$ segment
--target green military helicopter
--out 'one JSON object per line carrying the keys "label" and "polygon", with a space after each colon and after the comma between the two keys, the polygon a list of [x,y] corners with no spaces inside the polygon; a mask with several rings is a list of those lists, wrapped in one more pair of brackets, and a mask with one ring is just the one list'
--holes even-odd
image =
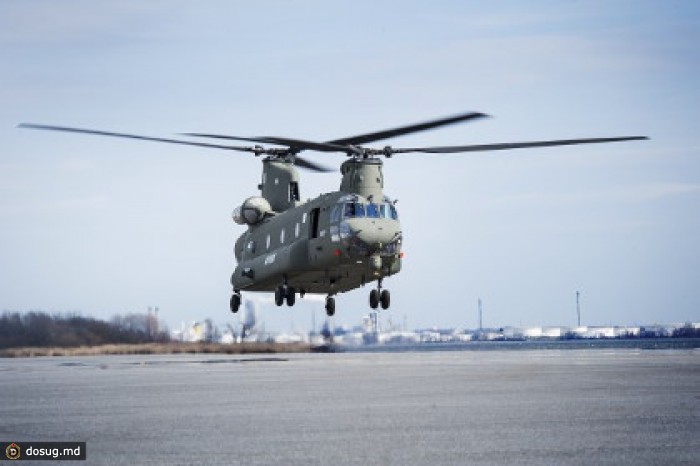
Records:
{"label": "green military helicopter", "polygon": [[[335,313],[334,295],[376,282],[369,294],[369,307],[387,309],[390,305],[390,292],[383,287],[383,279],[402,270],[402,231],[394,201],[383,193],[384,177],[380,156],[388,157],[404,153],[430,153],[437,154],[641,140],[649,139],[643,136],[557,140],[456,146],[401,148],[392,147],[368,148],[365,144],[457,123],[487,117],[484,113],[470,112],[401,127],[322,142],[280,137],[241,137],[215,134],[185,133],[184,136],[253,142],[255,146],[237,146],[67,127],[22,123],[19,127],[146,140],[252,153],[258,156],[264,155],[260,195],[247,198],[233,213],[234,222],[249,227],[235,242],[235,256],[238,264],[231,278],[233,291],[229,306],[232,312],[237,312],[241,304],[241,292],[274,292],[276,305],[294,306],[297,294],[302,297],[307,293],[326,294],[325,310],[330,317]],[[300,196],[299,178],[296,166],[313,171],[326,172],[330,170],[299,156],[302,151],[331,152],[344,154],[349,157],[339,167],[342,177],[339,189],[302,203]]]}

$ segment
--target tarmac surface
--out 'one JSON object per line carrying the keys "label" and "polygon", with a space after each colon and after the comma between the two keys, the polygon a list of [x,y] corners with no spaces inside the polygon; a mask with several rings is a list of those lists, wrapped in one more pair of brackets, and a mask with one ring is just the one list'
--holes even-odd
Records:
{"label": "tarmac surface", "polygon": [[0,360],[0,439],[4,441],[87,441],[87,462],[81,464],[402,464],[700,464],[700,350],[577,349],[573,350],[475,351],[258,355],[170,355],[66,357]]}

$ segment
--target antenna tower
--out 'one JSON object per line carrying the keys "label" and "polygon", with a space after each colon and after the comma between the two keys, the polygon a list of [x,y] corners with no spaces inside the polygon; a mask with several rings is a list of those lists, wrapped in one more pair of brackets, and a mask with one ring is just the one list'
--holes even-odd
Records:
{"label": "antenna tower", "polygon": [[482,315],[482,302],[481,298],[478,298],[478,303],[479,323],[479,330],[483,330]]}
{"label": "antenna tower", "polygon": [[578,327],[582,326],[581,325],[581,321],[580,304],[580,293],[578,290],[576,293],[576,301],[577,317]]}

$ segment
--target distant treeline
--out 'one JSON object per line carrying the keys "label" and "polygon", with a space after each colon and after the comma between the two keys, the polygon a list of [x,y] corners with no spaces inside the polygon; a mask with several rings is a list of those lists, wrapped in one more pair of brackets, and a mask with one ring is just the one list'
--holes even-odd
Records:
{"label": "distant treeline", "polygon": [[106,344],[160,342],[169,340],[167,329],[157,321],[153,314],[131,314],[114,316],[109,322],[73,314],[50,314],[39,311],[23,313],[4,311],[0,317],[0,349],[22,347],[70,347],[102,345]]}

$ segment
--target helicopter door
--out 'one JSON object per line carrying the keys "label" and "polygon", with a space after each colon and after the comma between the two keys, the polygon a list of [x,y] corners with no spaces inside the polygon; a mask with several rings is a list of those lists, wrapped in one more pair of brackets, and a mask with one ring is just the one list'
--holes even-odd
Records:
{"label": "helicopter door", "polygon": [[308,256],[311,265],[319,266],[321,264],[318,262],[322,260],[323,240],[320,235],[320,214],[321,208],[317,207],[310,211],[309,222],[309,233]]}
{"label": "helicopter door", "polygon": [[313,208],[310,213],[310,228],[309,235],[310,239],[314,239],[319,237],[319,218],[320,208]]}

